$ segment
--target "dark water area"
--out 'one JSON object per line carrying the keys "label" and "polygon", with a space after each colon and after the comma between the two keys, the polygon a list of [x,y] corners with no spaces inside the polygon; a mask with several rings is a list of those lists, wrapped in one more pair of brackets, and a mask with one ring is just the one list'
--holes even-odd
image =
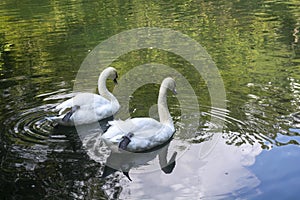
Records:
{"label": "dark water area", "polygon": [[[1,0],[0,5],[0,194],[0,199],[189,199],[299,199],[300,165],[300,46],[299,42],[300,14],[300,3],[294,0],[284,1],[277,0],[267,1],[96,1],[15,1]],[[79,81],[88,57],[102,44],[112,38],[120,39],[114,46],[99,52],[105,55],[114,50],[121,52],[125,48],[132,49],[114,59],[108,58],[100,61],[116,68],[119,74],[119,86],[108,81],[108,89],[114,93],[121,103],[121,112],[114,117],[119,118],[149,116],[157,119],[157,97],[160,83],[146,83],[150,79],[172,74],[178,83],[178,96],[168,94],[168,105],[175,124],[176,132],[173,139],[164,147],[148,153],[131,157],[111,155],[109,148],[101,141],[100,136],[103,132],[98,123],[81,127],[56,127],[46,118],[55,114],[53,108],[79,91],[78,86],[92,80],[93,86],[86,88],[91,92],[97,92],[97,79],[102,69],[96,67],[94,71]],[[174,39],[169,35],[160,34],[164,39],[160,45],[170,49],[152,48],[146,36],[127,39],[115,36],[139,28],[140,32],[153,30],[174,31],[183,37]],[[127,170],[132,181],[120,171],[112,171],[103,179],[103,173],[111,160]],[[192,46],[193,41],[203,47],[210,58],[188,57],[198,50]],[[200,73],[196,70],[193,61],[198,59],[210,66]],[[161,167],[161,163],[170,160],[176,154],[176,164],[170,168]],[[209,72],[214,64],[220,75],[212,78]],[[212,89],[211,83],[220,76],[222,84]],[[175,53],[176,47],[181,54]],[[125,91],[132,91],[129,96]],[[124,114],[126,109],[130,115]]]}

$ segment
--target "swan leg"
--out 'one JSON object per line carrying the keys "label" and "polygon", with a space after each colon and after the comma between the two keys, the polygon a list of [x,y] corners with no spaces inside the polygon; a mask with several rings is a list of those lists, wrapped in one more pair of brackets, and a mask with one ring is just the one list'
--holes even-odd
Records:
{"label": "swan leg", "polygon": [[62,119],[62,121],[66,122],[70,120],[70,118],[74,112],[75,113],[80,107],[81,106],[76,105],[72,107],[70,111],[66,113],[66,114]]}
{"label": "swan leg", "polygon": [[123,136],[121,141],[120,142],[118,147],[120,148],[118,149],[126,150],[126,149],[128,145],[131,141],[131,140],[130,138],[135,134],[131,133],[126,134],[128,135]]}

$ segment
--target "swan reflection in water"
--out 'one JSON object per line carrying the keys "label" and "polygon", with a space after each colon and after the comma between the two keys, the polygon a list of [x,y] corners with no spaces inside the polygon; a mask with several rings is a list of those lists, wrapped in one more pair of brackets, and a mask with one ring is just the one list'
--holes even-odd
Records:
{"label": "swan reflection in water", "polygon": [[[104,143],[99,132],[104,132],[108,129],[107,122],[113,119],[108,117],[108,119],[101,121],[101,123],[90,124],[89,126],[78,126],[76,127],[78,135],[82,142],[82,144],[86,151],[89,157],[93,160],[100,163],[106,163],[102,174],[102,178],[105,178],[110,175],[118,171],[122,172],[130,181],[129,170],[140,168],[147,165],[147,169],[151,168],[151,170],[156,169],[154,170],[161,169],[165,174],[169,174],[175,169],[177,152],[175,151],[170,155],[169,148],[170,144],[173,138],[172,137],[167,141],[163,144],[149,150],[137,153],[127,152],[129,151],[111,151]],[[158,165],[156,159],[158,156]]]}
{"label": "swan reflection in water", "polygon": [[131,182],[132,180],[129,175],[129,171],[133,168],[137,168],[143,166],[148,165],[150,161],[154,160],[158,155],[160,169],[166,174],[170,174],[173,170],[176,164],[176,160],[177,152],[174,152],[169,160],[167,159],[168,153],[168,149],[170,142],[170,140],[154,149],[140,153],[133,153],[125,151],[119,152],[114,152],[112,151],[107,159],[102,176],[104,178],[120,170]]}

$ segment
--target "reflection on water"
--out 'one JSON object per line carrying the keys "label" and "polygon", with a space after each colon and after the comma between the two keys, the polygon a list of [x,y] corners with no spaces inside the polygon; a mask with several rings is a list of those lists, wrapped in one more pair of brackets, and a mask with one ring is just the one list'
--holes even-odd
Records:
{"label": "reflection on water", "polygon": [[[41,2],[32,0],[19,2],[2,0],[0,6],[0,126],[0,199],[107,199],[111,198],[130,199],[182,199],[189,198],[220,199],[224,198],[269,199],[296,199],[299,192],[295,189],[299,182],[299,169],[300,119],[299,115],[300,87],[300,53],[299,49],[300,3],[294,0],[248,1],[184,1],[172,2],[132,1],[128,2],[118,1],[95,0],[78,2],[70,1]],[[180,115],[180,106],[176,97],[171,97],[170,111],[176,125],[176,134],[167,147],[168,153],[165,159],[159,158],[160,152],[150,154],[136,164],[129,165],[131,182],[120,172],[116,172],[102,179],[106,163],[115,158],[99,138],[106,125],[75,128],[54,127],[44,117],[52,115],[51,109],[60,102],[71,97],[74,80],[81,63],[91,50],[102,41],[120,32],[140,27],[155,27],[170,28],[184,33],[202,45],[212,57],[222,76],[226,91],[226,109],[212,107],[207,84],[188,62],[179,56],[159,49],[144,49],[127,53],[111,63],[120,73],[120,78],[133,67],[151,63],[158,63],[175,69],[188,80],[198,98],[200,114],[190,113],[184,116]],[[148,85],[137,89],[132,96],[119,98],[130,98],[129,110],[132,117],[150,115],[155,117],[158,86]],[[177,152],[176,163],[171,173],[165,173],[160,166],[160,160],[169,163],[174,152]],[[221,125],[210,121],[212,116],[224,122],[223,132],[215,132]],[[121,166],[127,162],[118,158]],[[195,125],[199,126],[196,131],[191,131]],[[109,90],[113,90],[112,84],[108,83]],[[188,96],[181,100],[188,102]]]}
{"label": "reflection on water", "polygon": [[[177,161],[176,166],[171,175],[164,174],[158,170],[154,172],[146,173],[131,173],[131,178],[135,181],[127,184],[121,194],[120,198],[124,199],[128,198],[133,199],[146,199],[151,197],[151,199],[184,199],[188,198],[195,199],[209,199],[234,198],[243,197],[247,198],[255,195],[257,192],[252,190],[260,184],[260,180],[246,167],[253,165],[255,161],[255,157],[261,153],[262,149],[258,143],[252,145],[248,144],[244,144],[239,147],[225,144],[223,139],[217,141],[215,148],[211,151],[209,155],[203,157],[200,150],[202,144],[193,145],[184,156]],[[156,184],[158,179],[161,184]]]}
{"label": "reflection on water", "polygon": [[128,179],[132,181],[132,180],[129,175],[130,170],[134,168],[139,168],[142,166],[149,165],[150,167],[154,167],[154,169],[147,169],[147,171],[151,170],[155,170],[159,169],[154,165],[156,164],[149,164],[149,162],[153,160],[157,157],[158,157],[159,168],[165,173],[168,174],[172,172],[176,164],[176,158],[177,152],[174,152],[168,162],[168,159],[167,161],[168,150],[169,144],[166,144],[162,147],[160,147],[156,150],[151,151],[142,153],[137,153],[133,154],[128,152],[118,153],[111,152],[105,163],[104,171],[103,172],[102,177],[104,178],[112,174],[117,171],[121,171],[125,175],[126,175]]}

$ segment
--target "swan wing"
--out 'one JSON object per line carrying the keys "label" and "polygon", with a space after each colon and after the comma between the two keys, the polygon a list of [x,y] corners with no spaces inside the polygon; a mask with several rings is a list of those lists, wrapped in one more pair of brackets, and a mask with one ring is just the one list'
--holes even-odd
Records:
{"label": "swan wing", "polygon": [[74,105],[83,106],[91,106],[100,105],[109,104],[110,102],[110,101],[103,97],[99,95],[90,93],[81,93],[77,95],[73,98],[73,103]]}
{"label": "swan wing", "polygon": [[82,107],[85,106],[89,106],[102,105],[109,104],[110,102],[110,101],[103,97],[99,95],[90,93],[81,93],[79,94],[78,94],[74,97],[65,101],[60,104],[56,106],[55,110],[58,111],[63,109],[72,107],[75,105]]}
{"label": "swan wing", "polygon": [[124,121],[120,120],[115,120],[108,123],[112,126],[102,135],[102,139],[106,142],[106,144],[110,146],[119,144],[120,141],[122,141],[123,137],[128,135],[130,132],[134,135],[129,139],[131,140],[127,147],[128,151],[141,151],[149,149],[161,144],[166,141],[171,137],[174,132],[174,129],[159,122],[151,118],[135,118],[133,119],[128,119]]}
{"label": "swan wing", "polygon": [[74,103],[75,105],[80,107],[73,115],[73,119],[79,124],[86,124],[95,122],[113,115],[116,111],[114,110],[111,102],[103,97],[99,95],[87,93],[83,94],[85,95],[76,96],[74,99]]}
{"label": "swan wing", "polygon": [[134,137],[131,138],[131,142],[128,144],[127,149],[130,151],[142,151],[150,149],[154,147],[162,144],[168,140],[170,139],[174,132],[174,131],[171,127],[161,124],[163,125],[159,126],[149,129],[140,130],[134,133]]}
{"label": "swan wing", "polygon": [[90,93],[80,93],[74,97],[65,101],[58,105],[56,107],[54,111],[58,111],[59,118],[54,118],[61,123],[61,120],[66,121],[75,121],[79,124],[85,124],[94,122],[110,116],[115,113],[112,110],[112,106],[111,102],[102,96]]}
{"label": "swan wing", "polygon": [[138,133],[145,132],[152,132],[155,130],[160,130],[158,129],[162,128],[163,124],[151,118],[134,118],[132,119],[128,119],[124,121],[120,120],[116,120],[108,122],[112,129],[114,129],[110,132],[118,132],[119,134],[123,133],[122,135],[129,133],[135,133],[140,132]]}

